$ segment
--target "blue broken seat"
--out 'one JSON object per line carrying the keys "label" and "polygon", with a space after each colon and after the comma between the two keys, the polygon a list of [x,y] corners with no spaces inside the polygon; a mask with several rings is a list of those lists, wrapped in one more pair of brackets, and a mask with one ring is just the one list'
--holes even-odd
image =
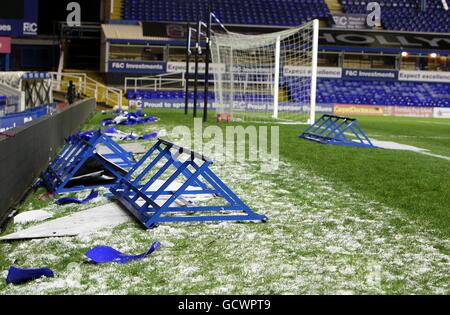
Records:
{"label": "blue broken seat", "polygon": [[368,137],[361,128],[357,120],[352,118],[330,115],[324,115],[320,118],[302,134],[299,137],[304,139],[321,143],[335,145],[352,146],[366,148],[376,148]]}
{"label": "blue broken seat", "polygon": [[[127,209],[147,228],[155,228],[159,223],[168,222],[194,222],[217,221],[268,221],[267,217],[257,214],[250,209],[210,168],[213,163],[209,158],[161,139],[158,139],[157,143],[151,149],[130,171],[127,175],[119,179],[119,183],[110,189],[112,193],[121,203]],[[199,204],[186,200],[193,197],[208,195],[217,197],[210,201],[218,201],[214,204]],[[159,186],[155,185],[158,181],[163,184]],[[148,160],[149,164],[144,165]]]}
{"label": "blue broken seat", "polygon": [[6,280],[7,284],[14,284],[16,285],[23,284],[30,281],[38,279],[42,277],[47,277],[54,278],[54,273],[51,269],[47,268],[31,269],[26,269],[18,268],[13,266],[9,268],[7,278]]}
{"label": "blue broken seat", "polygon": [[133,261],[144,259],[158,249],[162,245],[158,242],[154,242],[148,251],[142,254],[136,255],[128,255],[121,252],[111,247],[107,246],[99,246],[92,249],[85,254],[91,261],[97,264],[112,263],[126,264],[127,263]]}
{"label": "blue broken seat", "polygon": [[[58,194],[102,187],[110,187],[117,183],[118,178],[123,176],[134,166],[136,162],[132,153],[126,151],[122,147],[100,131],[93,131],[75,135],[68,138],[65,146],[58,156],[54,159],[46,170],[41,176],[47,189],[53,193]],[[107,148],[108,153],[100,155],[97,151],[100,145]]]}

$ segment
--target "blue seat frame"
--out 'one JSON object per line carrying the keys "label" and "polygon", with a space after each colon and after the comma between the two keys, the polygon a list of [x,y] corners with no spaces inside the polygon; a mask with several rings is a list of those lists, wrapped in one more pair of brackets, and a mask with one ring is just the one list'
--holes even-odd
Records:
{"label": "blue seat frame", "polygon": [[[90,158],[97,160],[100,164],[117,178],[121,177],[136,164],[133,153],[125,151],[122,147],[100,131],[95,131],[88,137],[84,135],[73,135],[66,140],[66,145],[41,176],[47,189],[53,193],[58,194],[69,192],[79,191],[101,187],[106,187],[103,185],[67,187],[69,183]],[[111,153],[101,155],[96,152],[97,145],[102,145],[109,149]],[[112,184],[106,186],[111,188]],[[123,171],[118,171],[119,167]]]}
{"label": "blue seat frame", "polygon": [[357,120],[352,118],[330,115],[324,115],[320,118],[302,134],[298,137],[308,140],[326,144],[348,146],[352,146],[364,148],[376,148],[368,137],[361,128]]}
{"label": "blue seat frame", "polygon": [[[267,221],[268,217],[254,213],[210,168],[213,162],[204,156],[166,141],[159,139],[149,152],[135,165],[127,175],[119,180],[119,184],[109,189],[112,193],[121,203],[127,209],[147,228],[155,228],[159,223],[168,222],[194,222],[217,221]],[[210,193],[214,196],[223,198],[227,204],[218,206],[187,204],[182,206],[176,205],[176,200],[185,196],[205,195]],[[179,178],[182,184],[177,191],[171,191],[167,188]],[[151,186],[160,178],[165,178],[164,184],[156,190],[151,190]],[[157,204],[157,199],[163,197],[167,198],[163,205]],[[144,167],[145,161],[151,161],[148,165]]]}

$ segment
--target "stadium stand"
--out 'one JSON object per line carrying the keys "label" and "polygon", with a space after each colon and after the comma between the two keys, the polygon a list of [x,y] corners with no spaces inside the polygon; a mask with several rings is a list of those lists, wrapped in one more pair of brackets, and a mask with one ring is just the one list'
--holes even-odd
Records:
{"label": "stadium stand", "polygon": [[[181,91],[155,91],[139,90],[134,91],[127,91],[127,97],[129,100],[144,99],[158,99],[162,100],[169,99],[179,99],[184,100],[185,96],[185,92]],[[210,91],[208,96],[210,100],[214,100],[214,93]],[[189,92],[189,99],[194,99],[194,92]],[[204,99],[204,93],[199,91],[199,99]]]}
{"label": "stadium stand", "polygon": [[[383,105],[438,107],[450,107],[450,84],[391,81],[360,81],[325,79],[319,79],[317,100],[319,104]],[[224,23],[239,25],[266,25],[289,26],[297,25],[313,19],[332,20],[330,8],[334,8],[332,12],[365,13],[369,0],[238,0],[212,0],[213,9]],[[379,0],[382,10],[382,22],[385,29],[398,31],[433,32],[450,32],[450,11],[444,10],[441,0],[428,0],[425,6],[420,0]],[[127,23],[142,21],[169,21],[178,22],[195,21],[197,17],[206,18],[208,10],[206,2],[199,0],[121,0],[122,8],[122,22]],[[184,99],[184,92],[175,90],[175,87],[167,87],[167,91],[128,91],[127,98],[132,100],[137,99]],[[382,68],[395,67],[394,63],[388,64],[382,62],[378,63],[359,57],[354,59],[348,57],[342,61],[345,68]],[[131,31],[134,28],[138,34],[142,33],[139,26],[131,25],[120,25],[121,34],[117,25],[104,26],[105,34],[110,29],[113,34],[135,38]],[[417,61],[402,60],[403,70],[418,70]],[[169,57],[171,61],[184,62],[185,54],[174,54]],[[290,97],[296,98],[295,92],[289,92]],[[129,35],[124,35],[126,30],[131,30]],[[214,94],[210,93],[209,99],[214,99]],[[193,100],[193,92],[188,96]],[[435,70],[429,65],[428,70]],[[198,98],[203,99],[202,92]],[[286,99],[286,95],[280,99]],[[244,101],[246,96],[241,97]]]}
{"label": "stadium stand", "polygon": [[[381,20],[384,28],[390,30],[404,31],[421,32],[450,32],[450,11],[444,10],[441,0],[428,0],[426,8],[422,9],[420,0],[378,0],[382,10]],[[358,14],[365,13],[368,1],[352,0],[341,0],[345,12]]]}
{"label": "stadium stand", "polygon": [[[247,25],[268,25],[289,26],[298,25],[316,19],[328,19],[331,15],[330,10],[324,0],[254,0],[250,1],[240,0],[212,0],[212,6],[214,10],[224,23],[228,24]],[[183,0],[123,0],[123,12],[122,16],[124,20],[149,21],[166,21],[181,22],[196,21],[198,17],[205,19],[208,14],[207,2],[200,0],[193,0],[189,1]]]}
{"label": "stadium stand", "polygon": [[20,91],[19,91],[8,86],[0,83],[0,116],[1,116],[18,111],[20,103],[21,95]]}
{"label": "stadium stand", "polygon": [[321,79],[318,83],[318,103],[324,103],[378,105],[418,106],[431,107],[450,107],[450,84],[430,83],[402,82],[378,81],[353,81],[339,80]]}
{"label": "stadium stand", "polygon": [[[324,79],[318,80],[318,91],[317,102],[320,104],[341,104],[364,105],[385,105],[433,107],[450,107],[450,84],[438,83],[395,82],[383,81],[357,81]],[[128,99],[134,100],[139,99],[158,99],[162,100],[177,99],[183,100],[185,94],[181,91],[147,91],[139,90],[137,91],[128,91],[127,95]],[[209,99],[214,100],[214,93],[209,93]],[[204,94],[200,93],[199,99],[203,99]],[[193,99],[193,93],[190,93],[190,99]]]}
{"label": "stadium stand", "polygon": [[[288,26],[298,25],[314,19],[331,20],[331,14],[329,6],[324,0],[254,0],[250,1],[242,0],[211,0],[214,10],[225,24],[248,25],[265,25]],[[382,8],[382,23],[384,28],[389,30],[423,32],[450,32],[450,11],[444,10],[441,0],[428,0],[426,7],[422,8],[420,0],[382,0],[378,1]],[[203,18],[207,17],[207,6],[205,1],[197,0],[174,0],[170,1],[162,0],[122,0],[122,19],[130,21],[156,21],[191,22],[196,21],[198,17]],[[344,12],[355,14],[367,13],[366,8],[370,0],[339,0]]]}

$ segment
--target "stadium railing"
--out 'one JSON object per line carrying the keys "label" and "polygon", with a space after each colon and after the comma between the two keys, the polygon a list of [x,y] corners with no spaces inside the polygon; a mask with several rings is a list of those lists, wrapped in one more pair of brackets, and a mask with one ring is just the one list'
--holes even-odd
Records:
{"label": "stadium railing", "polygon": [[123,93],[120,89],[109,87],[91,78],[84,73],[63,73],[53,72],[51,73],[53,80],[53,88],[54,90],[66,92],[70,81],[76,86],[78,92],[89,97],[92,97],[96,99],[97,103],[104,103],[110,106],[121,109],[123,104]]}

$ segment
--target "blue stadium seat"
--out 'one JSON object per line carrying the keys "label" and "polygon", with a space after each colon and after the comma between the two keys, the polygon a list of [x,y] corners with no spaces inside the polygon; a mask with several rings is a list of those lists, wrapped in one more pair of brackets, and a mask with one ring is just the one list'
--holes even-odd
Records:
{"label": "blue stadium seat", "polygon": [[[435,107],[450,107],[450,84],[440,83],[427,83],[405,82],[383,81],[356,81],[329,79],[318,79],[318,85],[317,102],[320,104],[341,104],[364,105],[381,105]],[[183,100],[186,93],[179,91],[138,91],[135,92],[129,91],[127,95],[129,99],[155,99],[170,100],[174,99]],[[254,95],[244,95],[236,94],[236,101],[246,101]],[[261,95],[258,99],[262,101],[270,101],[274,98],[270,95]],[[295,101],[302,101],[305,95],[296,95],[294,91],[291,95]],[[204,97],[204,93],[199,91],[199,103],[201,103]],[[214,92],[209,92],[208,98],[214,101]],[[191,91],[188,98],[192,101],[195,94]]]}
{"label": "blue stadium seat", "polygon": [[[441,0],[427,0],[427,7],[425,11],[420,11],[421,5],[419,0],[379,0],[382,10],[382,14],[381,18],[384,28],[391,30],[421,32],[450,32],[450,11],[444,11]],[[365,13],[367,4],[365,1],[347,0],[340,0],[345,12],[350,13]]]}
{"label": "blue stadium seat", "polygon": [[331,103],[361,105],[387,105],[410,106],[435,107],[450,107],[450,84],[438,83],[395,82],[387,81],[352,81],[328,79],[318,79],[318,97],[317,99],[319,103]]}
{"label": "blue stadium seat", "polygon": [[[292,26],[301,24],[316,18],[323,19],[328,19],[331,15],[329,10],[324,0],[212,0],[211,3],[214,11],[224,23],[231,24],[269,25]],[[124,3],[122,16],[124,20],[151,21],[177,21],[182,22],[195,21],[198,17],[205,19],[208,13],[208,2],[203,0],[124,0]]]}

